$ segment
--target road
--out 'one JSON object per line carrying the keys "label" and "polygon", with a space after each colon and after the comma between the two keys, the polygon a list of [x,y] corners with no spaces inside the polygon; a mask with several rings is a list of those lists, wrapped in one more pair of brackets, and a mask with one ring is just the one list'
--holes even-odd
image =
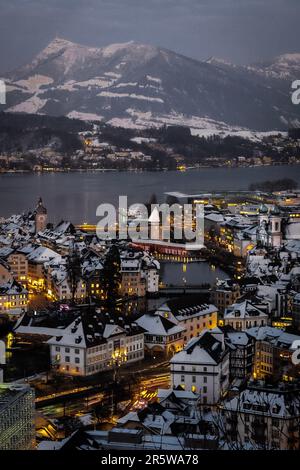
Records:
{"label": "road", "polygon": [[[39,411],[48,418],[52,419],[59,418],[65,415],[75,416],[81,413],[87,413],[93,411],[94,407],[104,401],[107,403],[112,399],[110,391],[91,393],[93,387],[83,387],[71,391],[61,392],[46,397],[37,398],[37,403]],[[130,402],[126,410],[135,410],[141,408],[156,398],[158,388],[168,388],[170,384],[170,374],[165,372],[155,373],[155,368],[151,370],[147,369],[143,373],[151,373],[150,377],[141,376],[138,382],[132,386]],[[78,398],[78,393],[87,393],[88,396]],[[56,402],[49,404],[49,399]]]}

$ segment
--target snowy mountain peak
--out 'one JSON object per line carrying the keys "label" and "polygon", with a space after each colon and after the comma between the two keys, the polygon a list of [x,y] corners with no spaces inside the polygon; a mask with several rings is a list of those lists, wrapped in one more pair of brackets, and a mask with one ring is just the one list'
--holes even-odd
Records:
{"label": "snowy mountain peak", "polygon": [[131,46],[135,44],[134,41],[131,41],[123,43],[118,43],[112,44],[102,48],[102,53],[104,57],[110,57],[119,52],[121,52],[125,50],[123,49],[127,49]]}
{"label": "snowy mountain peak", "polygon": [[295,63],[299,65],[300,63],[300,53],[286,53],[288,54],[283,54],[275,58],[274,62],[289,64]]}
{"label": "snowy mountain peak", "polygon": [[191,127],[202,126],[212,122],[218,122],[219,128],[225,125],[262,130],[285,129],[288,125],[300,119],[300,109],[292,104],[290,97],[291,76],[300,76],[300,54],[285,54],[268,63],[249,66],[237,66],[226,61],[213,57],[207,60],[198,61],[169,50],[151,45],[137,43],[132,41],[114,44],[103,47],[89,47],[56,37],[46,48],[42,50],[30,64],[16,71],[10,78],[7,105],[5,109],[12,112],[22,112],[60,115],[105,121],[111,124],[126,127],[165,122],[170,124],[187,123]]}
{"label": "snowy mountain peak", "polygon": [[218,58],[213,56],[211,57],[205,61],[206,63],[214,65],[223,65],[231,67],[235,67],[236,66],[232,63],[224,59]]}
{"label": "snowy mountain peak", "polygon": [[268,77],[280,79],[288,79],[299,78],[300,74],[300,53],[286,53],[276,57],[272,60],[260,63],[254,64],[248,68],[252,70],[264,75]]}
{"label": "snowy mountain peak", "polygon": [[40,54],[48,53],[49,54],[57,52],[68,47],[70,47],[79,46],[79,45],[68,40],[59,37],[55,37],[44,49]]}

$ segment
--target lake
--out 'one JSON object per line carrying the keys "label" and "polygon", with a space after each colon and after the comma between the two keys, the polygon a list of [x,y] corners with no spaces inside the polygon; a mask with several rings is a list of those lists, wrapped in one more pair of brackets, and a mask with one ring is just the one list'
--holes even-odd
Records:
{"label": "lake", "polygon": [[168,262],[161,262],[160,276],[164,284],[178,286],[189,286],[205,284],[205,283],[214,284],[217,278],[220,279],[225,279],[231,277],[219,268],[211,265],[207,262],[174,263]]}
{"label": "lake", "polygon": [[238,168],[229,169],[221,168],[215,168],[192,170],[185,172],[172,171],[168,172],[85,172],[59,173],[27,174],[0,174],[0,217],[6,217],[13,213],[20,213],[36,206],[37,198],[41,195],[48,210],[49,221],[58,222],[62,219],[67,219],[76,224],[86,222],[93,223],[97,222],[96,211],[97,206],[104,202],[118,205],[118,195],[127,195],[129,203],[146,203],[154,192],[159,200],[163,200],[164,192],[175,191],[194,193],[205,191],[238,190],[247,190],[250,183],[267,180],[274,180],[282,178],[293,178],[300,184],[300,166],[264,166],[266,167]]}

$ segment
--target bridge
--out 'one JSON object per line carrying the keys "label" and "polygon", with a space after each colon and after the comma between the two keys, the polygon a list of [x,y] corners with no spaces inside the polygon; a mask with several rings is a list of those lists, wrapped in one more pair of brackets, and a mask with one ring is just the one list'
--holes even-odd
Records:
{"label": "bridge", "polygon": [[172,286],[168,285],[170,286],[164,286],[159,288],[159,293],[162,294],[170,295],[191,294],[210,294],[211,292],[211,288],[209,287],[197,286],[198,285],[192,286]]}

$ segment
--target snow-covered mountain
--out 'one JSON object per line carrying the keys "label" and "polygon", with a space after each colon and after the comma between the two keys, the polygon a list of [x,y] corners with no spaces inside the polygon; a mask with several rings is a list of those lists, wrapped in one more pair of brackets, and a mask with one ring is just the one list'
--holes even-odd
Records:
{"label": "snow-covered mountain", "polygon": [[292,81],[296,79],[300,79],[300,53],[292,53],[290,54],[284,54],[277,57],[271,61],[265,62],[259,64],[255,64],[247,68],[266,77]]}
{"label": "snow-covered mountain", "polygon": [[198,61],[162,48],[132,42],[112,45],[102,48],[96,48],[79,45],[57,37],[29,64],[11,73],[6,79],[8,92],[6,111],[36,113],[55,115],[63,115],[90,120],[103,120],[113,125],[143,127],[150,125],[160,126],[164,123],[185,124],[195,129],[213,127],[226,131],[233,127],[238,130],[250,128],[258,130],[285,129],[289,124],[300,122],[300,109],[291,103],[290,76],[284,76],[282,70],[289,70],[289,64],[293,64],[291,73],[296,73],[296,64],[300,67],[300,60],[296,60],[296,54],[281,56],[286,58],[269,64],[247,67],[241,67],[213,58],[206,61]]}

